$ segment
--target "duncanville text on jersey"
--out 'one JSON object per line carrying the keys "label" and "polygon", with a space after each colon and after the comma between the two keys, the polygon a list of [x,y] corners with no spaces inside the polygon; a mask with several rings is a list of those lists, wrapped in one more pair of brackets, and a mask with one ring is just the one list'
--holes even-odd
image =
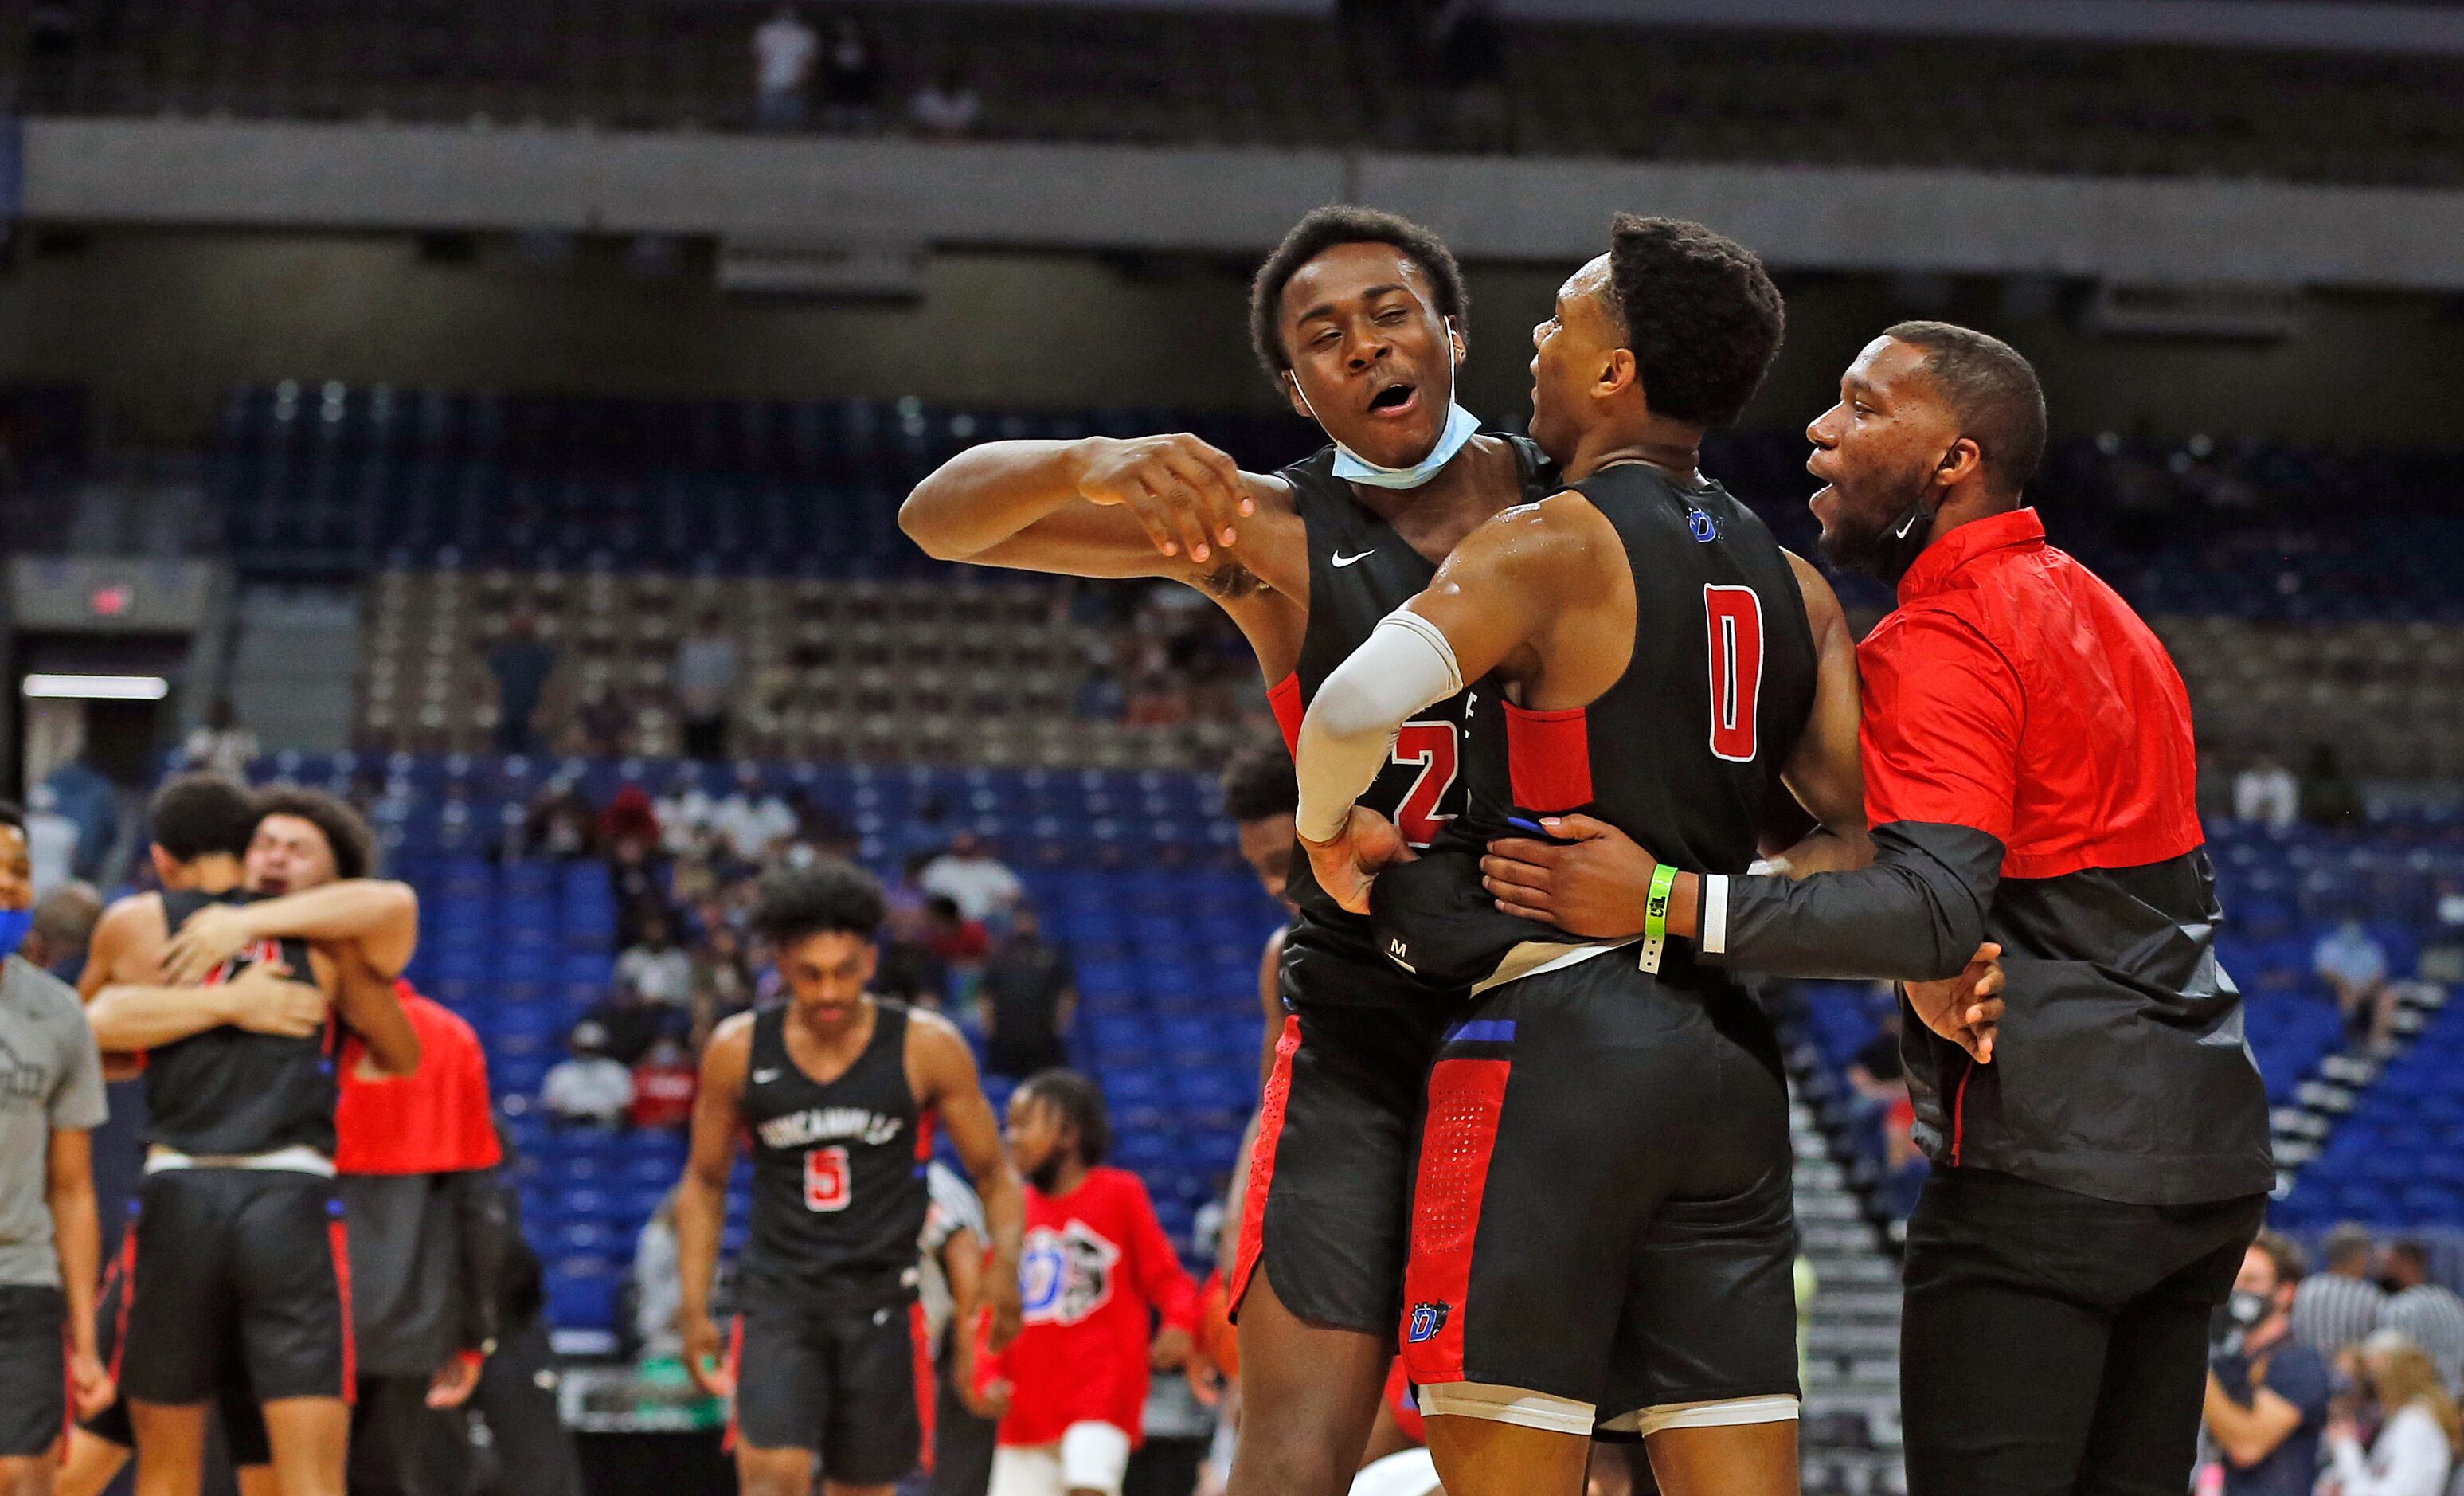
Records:
{"label": "duncanville text on jersey", "polygon": [[757,1131],[762,1143],[769,1148],[784,1150],[854,1138],[869,1146],[884,1145],[895,1139],[903,1129],[904,1119],[853,1106],[806,1110],[772,1118],[759,1124]]}

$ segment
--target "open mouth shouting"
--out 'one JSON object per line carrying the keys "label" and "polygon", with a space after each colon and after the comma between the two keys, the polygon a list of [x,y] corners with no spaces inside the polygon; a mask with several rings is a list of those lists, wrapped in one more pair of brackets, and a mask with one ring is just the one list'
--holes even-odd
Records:
{"label": "open mouth shouting", "polygon": [[1408,414],[1419,407],[1419,392],[1416,385],[1398,380],[1384,384],[1372,397],[1368,408],[1375,417],[1395,418]]}

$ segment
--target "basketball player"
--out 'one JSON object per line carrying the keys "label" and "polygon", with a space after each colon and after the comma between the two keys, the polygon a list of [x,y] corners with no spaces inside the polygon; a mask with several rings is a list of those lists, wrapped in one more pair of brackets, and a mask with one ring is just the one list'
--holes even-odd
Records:
{"label": "basketball player", "polygon": [[[687,1367],[706,1392],[735,1397],[732,1429],[740,1487],[749,1496],[802,1496],[811,1488],[816,1454],[830,1496],[885,1493],[928,1458],[935,1387],[916,1288],[916,1247],[930,1206],[927,1172],[935,1119],[947,1125],[961,1160],[978,1183],[994,1244],[982,1280],[998,1350],[1018,1334],[1022,1191],[965,1041],[945,1019],[869,995],[886,902],[878,883],[852,865],[833,859],[771,871],[762,881],[755,920],[773,949],[789,1002],[722,1023],[708,1044],[676,1213]],[[740,1135],[748,1140],[754,1164],[751,1237],[737,1268],[737,1316],[724,1369],[710,1307],[729,1177]]]}
{"label": "basketball player", "polygon": [[[1436,234],[1387,213],[1332,206],[1307,214],[1261,267],[1252,288],[1251,333],[1261,361],[1294,411],[1316,421],[1334,445],[1270,476],[1243,473],[1222,453],[1188,435],[984,444],[957,455],[917,488],[900,514],[904,530],[935,558],[1086,576],[1170,578],[1201,590],[1228,614],[1254,649],[1287,744],[1318,686],[1387,613],[1422,589],[1462,537],[1505,507],[1551,491],[1539,451],[1520,439],[1476,434],[1477,421],[1453,401],[1467,296],[1460,269]],[[1287,891],[1297,910],[1282,955],[1276,1045],[1228,1294],[1238,1324],[1244,1414],[1230,1496],[1341,1496],[1359,1459],[1394,1353],[1405,1242],[1407,1173],[1425,1073],[1455,994],[1429,987],[1376,956],[1366,920],[1341,910],[1296,862]],[[1435,702],[1405,728],[1363,802],[1394,819],[1404,838],[1425,844],[1463,804],[1462,740],[1475,706],[1495,712],[1493,696]]]}
{"label": "basketball player", "polygon": [[322,919],[306,921],[301,934],[346,949],[257,931],[196,987],[161,986],[156,973],[172,930],[204,907],[245,899],[246,854],[259,810],[235,784],[187,775],[157,793],[154,862],[165,891],[121,902],[98,925],[88,981],[102,988],[89,1011],[99,1043],[113,1051],[143,1051],[151,1139],[138,1219],[123,1255],[121,1377],[138,1455],[140,1496],[191,1496],[201,1481],[207,1398],[242,1372],[260,1406],[275,1480],[286,1493],[340,1496],[347,1441],[349,1341],[341,1219],[333,1182],[336,1015],[364,1039],[376,1068],[403,1074],[417,1067],[418,1045],[389,983],[416,941],[416,903],[401,886],[337,888]]}
{"label": "basketball player", "polygon": [[[1431,1074],[1407,1284],[1404,1361],[1419,1391],[1438,1468],[1451,1496],[1581,1491],[1594,1431],[1642,1437],[1668,1496],[1779,1496],[1798,1488],[1794,1252],[1787,1089],[1776,1035],[1755,1000],[1726,973],[1661,940],[1588,943],[1497,912],[1478,878],[1485,836],[1513,820],[1581,810],[1689,851],[1695,865],[1745,871],[1782,786],[1852,847],[1861,822],[1854,655],[1837,598],[1814,569],[1782,550],[1755,516],[1699,472],[1699,442],[1745,407],[1780,345],[1781,297],[1751,253],[1696,223],[1619,215],[1611,251],[1576,272],[1535,334],[1533,434],[1559,461],[1570,489],[1485,524],[1327,681],[1301,732],[1299,834],[1324,887],[1377,914],[1388,958],[1475,990]],[[1475,734],[1472,752],[1505,760],[1474,775],[1472,810],[1438,856],[1388,869],[1368,896],[1359,847],[1393,845],[1354,803],[1404,719],[1481,680],[1508,695],[1499,735]]]}

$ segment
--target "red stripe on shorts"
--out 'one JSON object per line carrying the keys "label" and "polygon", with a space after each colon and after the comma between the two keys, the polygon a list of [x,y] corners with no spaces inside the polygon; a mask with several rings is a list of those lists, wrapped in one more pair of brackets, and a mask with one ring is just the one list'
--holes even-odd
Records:
{"label": "red stripe on shorts", "polygon": [[[135,1291],[134,1274],[138,1249],[138,1219],[132,1219],[124,1226],[121,1251],[117,1255],[112,1272],[119,1275],[119,1302],[115,1321],[113,1351],[109,1369],[116,1383],[120,1379],[126,1342],[131,1302]],[[105,1285],[107,1292],[110,1285],[110,1274],[106,1274]]]}
{"label": "red stripe on shorts", "polygon": [[933,1472],[935,1438],[936,1386],[929,1328],[924,1309],[920,1303],[910,1303],[909,1331],[911,1336],[915,1393],[921,1438],[918,1467],[928,1476]]}
{"label": "red stripe on shorts", "polygon": [[352,1309],[351,1277],[347,1243],[347,1222],[341,1219],[332,1219],[328,1224],[328,1239],[337,1283],[342,1342],[342,1371],[341,1396],[346,1404],[354,1402],[356,1396],[356,1350]]}
{"label": "red stripe on shorts", "polygon": [[1275,1064],[1263,1092],[1259,1132],[1252,1152],[1234,1270],[1227,1287],[1226,1317],[1236,1322],[1241,1304],[1263,1251],[1264,1220],[1289,1093],[1292,1063],[1303,1039],[1297,1015],[1287,1015],[1277,1045]]}
{"label": "red stripe on shorts", "polygon": [[732,1317],[725,1367],[729,1390],[727,1421],[722,1441],[722,1453],[733,1453],[737,1443],[739,1430],[737,1410],[737,1385],[738,1380],[744,1330],[743,1316],[739,1313]]}
{"label": "red stripe on shorts", "polygon": [[1428,1111],[1416,1186],[1403,1321],[1399,1328],[1403,1360],[1412,1382],[1422,1387],[1464,1380],[1465,1309],[1486,1182],[1511,1065],[1506,1060],[1452,1059],[1438,1062],[1428,1081]]}

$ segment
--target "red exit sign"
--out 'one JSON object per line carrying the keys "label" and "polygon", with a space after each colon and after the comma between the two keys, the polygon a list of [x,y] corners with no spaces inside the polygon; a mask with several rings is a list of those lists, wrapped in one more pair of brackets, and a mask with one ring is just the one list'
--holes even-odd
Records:
{"label": "red exit sign", "polygon": [[125,584],[114,584],[96,588],[91,597],[91,606],[96,615],[105,617],[117,617],[126,613],[134,602],[133,589]]}

